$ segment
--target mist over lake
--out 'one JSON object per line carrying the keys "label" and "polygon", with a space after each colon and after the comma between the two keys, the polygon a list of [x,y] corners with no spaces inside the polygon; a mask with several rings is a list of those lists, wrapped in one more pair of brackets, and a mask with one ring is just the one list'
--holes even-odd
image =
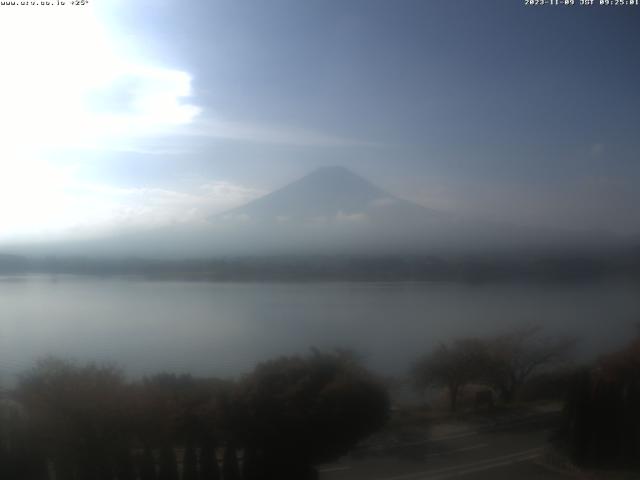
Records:
{"label": "mist over lake", "polygon": [[368,366],[383,374],[403,375],[416,356],[442,342],[461,336],[488,335],[532,324],[543,326],[546,332],[578,336],[578,359],[589,359],[598,353],[614,350],[635,334],[640,312],[637,284],[587,282],[575,285],[509,284],[475,285],[443,282],[389,283],[232,283],[169,281],[75,276],[33,276],[3,277],[0,282],[2,317],[0,336],[0,361],[3,384],[45,354],[80,360],[115,363],[133,377],[160,371],[189,372],[199,375],[234,376],[247,372],[258,362],[278,355],[308,352],[310,348],[350,347],[362,354]]}

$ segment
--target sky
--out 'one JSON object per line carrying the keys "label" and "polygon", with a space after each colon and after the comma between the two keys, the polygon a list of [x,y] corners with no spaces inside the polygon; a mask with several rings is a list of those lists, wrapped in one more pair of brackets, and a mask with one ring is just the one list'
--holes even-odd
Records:
{"label": "sky", "polygon": [[0,244],[95,236],[167,225],[205,223],[212,214],[233,208],[290,182],[323,165],[344,165],[392,193],[429,207],[487,219],[526,225],[640,234],[639,144],[640,120],[640,7],[528,7],[518,0],[467,1],[353,0],[318,1],[92,0],[86,6],[1,6],[0,17]]}

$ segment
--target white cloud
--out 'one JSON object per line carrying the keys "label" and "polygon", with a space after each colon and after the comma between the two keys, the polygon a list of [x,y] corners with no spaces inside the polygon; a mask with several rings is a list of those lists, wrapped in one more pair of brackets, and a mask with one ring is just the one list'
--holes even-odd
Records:
{"label": "white cloud", "polygon": [[200,112],[201,108],[188,101],[192,95],[191,76],[186,72],[151,64],[124,55],[128,48],[108,30],[93,8],[14,8],[4,9],[0,21],[0,44],[12,47],[3,49],[0,59],[3,72],[0,82],[0,127],[4,133],[0,152],[4,158],[11,151],[45,151],[50,148],[80,147],[99,148],[141,136],[164,134],[173,128],[190,123]]}
{"label": "white cloud", "polygon": [[[261,143],[308,146],[359,146],[367,143],[302,128],[256,124],[222,118],[218,114],[198,104],[191,74],[136,53],[140,48],[131,38],[121,35],[115,27],[107,24],[108,13],[123,7],[123,3],[112,1],[94,7],[72,8],[6,8],[0,18],[0,45],[16,47],[3,48],[0,63],[3,73],[0,79],[0,128],[3,133],[0,156],[6,158],[11,150],[46,152],[52,149],[83,149],[167,154],[188,151],[195,147],[188,142],[198,136]],[[170,136],[182,138],[179,147],[163,145],[162,139]]]}
{"label": "white cloud", "polygon": [[303,129],[255,125],[221,119],[198,104],[191,74],[136,54],[136,44],[107,25],[100,13],[123,3],[111,1],[94,8],[6,8],[0,17],[1,68],[0,95],[0,241],[17,238],[49,238],[74,234],[93,234],[124,228],[138,228],[182,222],[198,222],[210,215],[241,204],[260,193],[230,182],[204,181],[197,185],[131,189],[85,183],[78,178],[73,168],[57,165],[50,159],[51,152],[81,149],[162,154],[178,154],[192,149],[197,136],[277,144],[339,146],[359,144],[350,140]]}
{"label": "white cloud", "polygon": [[204,115],[188,128],[185,133],[197,136],[270,144],[278,144],[296,146],[350,147],[357,146],[373,146],[373,143],[338,136],[307,129],[282,126],[269,126],[212,118]]}
{"label": "white cloud", "polygon": [[122,230],[145,229],[169,225],[193,225],[204,224],[210,216],[240,205],[259,195],[260,191],[227,181],[210,181],[194,186],[186,186],[182,188],[123,188],[79,181],[71,175],[63,175],[56,169],[46,170],[42,181],[30,181],[26,176],[17,188],[10,189],[0,180],[0,242],[29,239],[44,240],[74,236],[93,236]]}

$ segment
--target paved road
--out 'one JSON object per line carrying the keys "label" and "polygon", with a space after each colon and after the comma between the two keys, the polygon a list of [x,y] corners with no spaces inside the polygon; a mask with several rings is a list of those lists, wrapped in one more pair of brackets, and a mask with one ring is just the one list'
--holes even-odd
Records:
{"label": "paved road", "polygon": [[497,426],[439,436],[390,448],[382,448],[368,452],[359,459],[349,458],[335,464],[323,466],[320,470],[320,480],[442,480],[454,478],[509,480],[567,479],[568,475],[550,468],[542,461],[553,423],[549,416],[532,419],[518,420]]}

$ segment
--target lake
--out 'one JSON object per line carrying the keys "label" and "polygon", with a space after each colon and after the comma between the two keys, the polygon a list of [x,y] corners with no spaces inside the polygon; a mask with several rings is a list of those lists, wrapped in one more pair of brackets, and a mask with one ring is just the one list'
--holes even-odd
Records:
{"label": "lake", "polygon": [[623,345],[637,330],[636,324],[640,319],[640,297],[637,285],[616,284],[548,285],[472,285],[449,283],[218,283],[67,276],[27,276],[23,277],[0,277],[0,364],[3,382],[10,382],[16,372],[24,371],[40,356],[51,354],[73,359],[115,363],[134,376],[161,371],[188,372],[199,375],[233,376],[249,371],[255,363],[278,355],[308,352],[310,348],[348,347],[360,352],[370,367],[385,374],[403,374],[415,357],[443,341],[460,336],[491,334],[530,324],[542,325],[549,333],[569,333],[579,336],[578,356],[583,359]]}

